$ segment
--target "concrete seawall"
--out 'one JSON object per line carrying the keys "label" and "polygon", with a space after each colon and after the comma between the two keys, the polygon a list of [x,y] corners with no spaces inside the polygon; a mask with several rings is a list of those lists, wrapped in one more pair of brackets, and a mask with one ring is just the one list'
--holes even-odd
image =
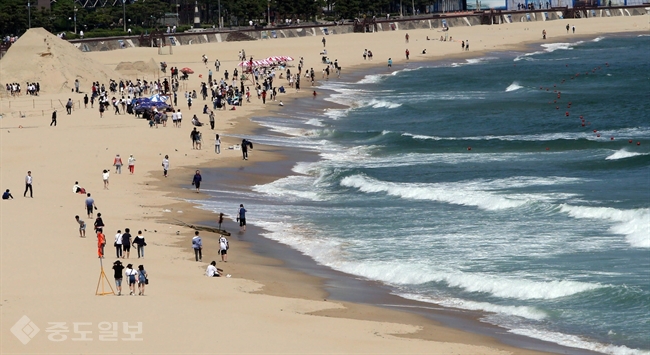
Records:
{"label": "concrete seawall", "polygon": [[204,43],[215,43],[227,41],[270,40],[277,38],[334,35],[356,32],[395,31],[421,29],[437,29],[445,27],[453,27],[487,25],[519,22],[550,21],[568,18],[614,17],[637,16],[645,15],[650,13],[650,5],[630,7],[572,8],[573,9],[557,8],[547,10],[525,11],[493,11],[444,14],[437,14],[426,17],[409,18],[389,20],[383,19],[365,25],[348,23],[340,25],[330,24],[317,26],[313,25],[277,27],[271,28],[254,28],[248,27],[235,30],[208,30],[201,32],[189,32],[169,34],[155,34],[151,36],[137,36],[83,39],[69,41],[84,52],[116,50],[124,48],[146,46],[156,46],[159,41],[175,46],[181,46]]}

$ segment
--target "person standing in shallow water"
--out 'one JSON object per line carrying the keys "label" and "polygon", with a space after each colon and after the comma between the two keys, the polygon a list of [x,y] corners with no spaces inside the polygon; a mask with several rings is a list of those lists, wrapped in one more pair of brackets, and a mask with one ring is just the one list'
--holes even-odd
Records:
{"label": "person standing in shallow water", "polygon": [[200,186],[202,179],[200,172],[200,170],[196,170],[195,174],[193,177],[192,185],[196,186],[195,187],[196,193],[199,193],[200,191]]}

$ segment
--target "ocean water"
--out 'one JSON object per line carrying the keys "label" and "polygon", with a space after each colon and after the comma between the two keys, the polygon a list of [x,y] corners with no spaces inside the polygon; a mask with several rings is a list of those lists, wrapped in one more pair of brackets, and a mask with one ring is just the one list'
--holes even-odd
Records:
{"label": "ocean water", "polygon": [[249,223],[265,228],[264,236],[293,247],[321,264],[360,277],[383,282],[401,297],[453,307],[485,311],[482,321],[504,327],[510,332],[565,345],[612,354],[650,354],[650,36],[602,37],[573,43],[544,44],[524,53],[496,53],[477,59],[414,64],[391,72],[381,69],[355,82],[329,81],[320,87],[332,93],[326,100],[348,106],[319,112],[307,111],[254,119],[269,129],[252,138],[254,142],[318,152],[318,162],[297,162],[290,176],[248,189],[211,191],[217,198],[201,202],[204,208],[235,213],[238,203],[247,203]]}

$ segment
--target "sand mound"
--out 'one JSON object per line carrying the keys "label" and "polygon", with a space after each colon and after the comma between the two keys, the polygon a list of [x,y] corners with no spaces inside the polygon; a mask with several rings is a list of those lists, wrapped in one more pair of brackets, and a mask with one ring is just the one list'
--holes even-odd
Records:
{"label": "sand mound", "polygon": [[121,62],[116,66],[115,70],[121,72],[140,72],[149,74],[153,72],[155,73],[159,68],[158,64],[151,58],[148,62],[143,61],[129,62]]}
{"label": "sand mound", "polygon": [[107,84],[110,78],[116,80],[121,77],[118,73],[91,59],[72,44],[53,35],[42,28],[31,28],[11,46],[5,55],[0,61],[0,76],[2,83],[11,82],[25,83],[39,81],[42,92],[51,93],[69,92],[74,86],[75,79],[79,79],[82,91],[90,91],[91,82],[96,81]]}

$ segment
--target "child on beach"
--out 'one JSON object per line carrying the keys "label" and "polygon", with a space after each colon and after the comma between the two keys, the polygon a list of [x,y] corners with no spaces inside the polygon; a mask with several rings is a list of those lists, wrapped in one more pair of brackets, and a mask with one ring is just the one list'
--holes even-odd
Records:
{"label": "child on beach", "polygon": [[104,168],[102,175],[104,185],[104,189],[109,189],[109,171],[105,169]]}
{"label": "child on beach", "polygon": [[80,237],[85,238],[85,233],[86,225],[85,221],[81,220],[79,216],[77,214],[75,217],[76,222],[79,224],[79,229]]}
{"label": "child on beach", "polygon": [[220,154],[220,148],[221,142],[219,134],[216,134],[215,141],[215,153]]}
{"label": "child on beach", "polygon": [[162,161],[162,165],[163,169],[164,177],[168,177],[169,161],[168,155],[165,155],[164,159]]}

